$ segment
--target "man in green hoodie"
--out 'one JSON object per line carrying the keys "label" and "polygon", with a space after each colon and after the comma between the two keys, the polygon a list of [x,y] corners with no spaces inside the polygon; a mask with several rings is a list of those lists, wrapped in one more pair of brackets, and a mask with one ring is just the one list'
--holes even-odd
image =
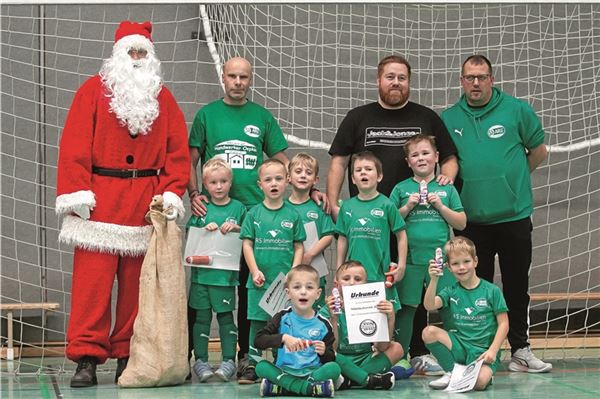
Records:
{"label": "man in green hoodie", "polygon": [[543,143],[545,134],[539,119],[530,105],[503,92],[493,86],[494,80],[490,61],[482,55],[472,55],[465,60],[462,66],[461,83],[464,93],[456,104],[444,111],[441,116],[458,150],[459,165],[458,188],[462,179],[461,199],[468,219],[467,228],[460,233],[475,242],[479,258],[478,275],[493,283],[495,254],[499,256],[504,295],[508,304],[510,330],[508,336],[512,354],[509,366],[510,371],[549,372],[553,366],[536,358],[531,351],[529,344],[529,273],[532,256],[532,227],[531,216],[533,212],[532,188],[530,174],[547,158],[547,149]]}

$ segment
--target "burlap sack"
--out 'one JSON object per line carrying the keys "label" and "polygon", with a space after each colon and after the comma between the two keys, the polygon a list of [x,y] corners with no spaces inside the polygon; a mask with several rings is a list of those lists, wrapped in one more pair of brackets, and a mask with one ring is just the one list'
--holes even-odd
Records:
{"label": "burlap sack", "polygon": [[133,327],[134,331],[130,343],[130,356],[128,364],[118,381],[120,387],[150,387],[183,384],[189,372],[188,350],[187,303],[185,281],[185,273],[182,265],[181,256],[182,234],[175,221],[168,220],[162,210],[162,196],[156,196],[145,218],[153,224],[154,229],[141,270],[139,296],[139,310]]}

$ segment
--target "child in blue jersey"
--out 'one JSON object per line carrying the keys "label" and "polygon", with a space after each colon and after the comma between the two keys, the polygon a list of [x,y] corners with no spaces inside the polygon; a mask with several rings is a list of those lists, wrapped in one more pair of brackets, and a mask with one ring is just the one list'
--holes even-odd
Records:
{"label": "child in blue jersey", "polygon": [[[315,224],[318,241],[309,247],[305,247],[302,263],[307,264],[311,264],[314,258],[323,253],[324,250],[330,246],[334,239],[335,227],[330,216],[310,198],[310,192],[314,185],[318,183],[319,179],[318,175],[319,167],[318,161],[313,156],[302,152],[295,155],[290,161],[288,167],[290,184],[292,187],[292,192],[286,201],[298,211],[305,227],[311,222]],[[314,306],[317,311],[325,304],[325,295],[326,279],[323,275],[320,280],[321,295],[316,301]]]}
{"label": "child in blue jersey", "polygon": [[260,389],[260,396],[274,396],[295,394],[305,396],[334,397],[334,382],[340,377],[340,367],[335,363],[334,336],[331,325],[325,317],[316,314],[313,305],[321,293],[318,272],[310,265],[300,264],[287,273],[285,290],[292,306],[277,313],[258,333],[254,341],[254,346],[260,349],[277,348],[276,364],[264,360],[255,365],[257,375],[263,378]]}
{"label": "child in blue jersey", "polygon": [[455,363],[468,364],[476,360],[484,360],[474,390],[485,390],[491,382],[492,377],[500,363],[501,346],[507,335],[509,327],[506,303],[501,290],[495,285],[476,276],[477,259],[475,245],[468,238],[457,236],[449,241],[445,246],[449,269],[456,278],[456,283],[443,289],[436,295],[438,280],[438,270],[435,260],[430,260],[428,269],[431,280],[424,297],[424,306],[428,311],[441,310],[449,314],[444,320],[444,329],[429,325],[423,330],[422,337],[427,347],[438,360],[446,374],[440,378],[429,383],[432,389],[444,389],[448,386]]}
{"label": "child in blue jersey", "polygon": [[[192,272],[188,306],[195,310],[195,317],[192,330],[194,352],[196,360],[193,369],[197,375],[200,382],[204,382],[213,376],[212,368],[208,361],[208,344],[213,313],[215,311],[218,321],[222,352],[222,362],[220,366],[213,374],[225,382],[231,379],[235,373],[235,359],[237,343],[237,328],[233,317],[236,301],[235,289],[239,282],[238,271],[204,268],[193,268]],[[229,193],[232,183],[232,170],[226,162],[220,159],[210,159],[203,167],[202,173],[203,185],[210,196],[210,201],[207,206],[208,212],[204,217],[192,216],[188,223],[187,227],[198,227],[214,232],[219,231],[223,234],[238,232],[246,214],[246,207],[240,202],[229,197]]]}
{"label": "child in blue jersey", "polygon": [[[293,266],[300,264],[303,256],[303,242],[306,236],[300,216],[293,207],[284,201],[285,191],[288,181],[287,168],[282,162],[276,159],[269,159],[260,166],[258,183],[265,196],[264,200],[249,211],[242,226],[240,237],[243,241],[242,247],[244,256],[250,273],[246,286],[248,290],[248,310],[247,317],[250,322],[249,340],[250,344],[249,355],[260,356],[262,351],[252,346],[255,336],[266,324],[272,317],[260,307],[259,303],[267,289],[280,273],[287,274]],[[255,362],[251,356],[249,360],[249,364],[238,379],[239,384],[252,384],[258,380],[255,371]]]}

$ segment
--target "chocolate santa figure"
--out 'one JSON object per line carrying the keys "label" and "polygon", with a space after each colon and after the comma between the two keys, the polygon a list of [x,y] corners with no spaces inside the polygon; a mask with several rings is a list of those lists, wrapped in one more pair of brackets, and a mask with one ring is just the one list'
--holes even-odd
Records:
{"label": "chocolate santa figure", "polygon": [[[57,183],[56,213],[64,216],[59,241],[74,245],[71,309],[67,333],[67,357],[79,364],[71,382],[71,387],[85,387],[97,384],[96,366],[111,358],[118,359],[116,380],[125,368],[129,354],[129,344],[138,307],[139,274],[152,228],[144,219],[153,195],[163,194],[165,208],[170,207],[172,216],[183,217],[184,209],[181,197],[185,192],[190,170],[186,127],[184,117],[173,96],[163,85],[160,68],[151,37],[151,22],[139,23],[124,21],[117,28],[111,57],[103,62],[99,74],[90,78],[78,89],[67,117],[60,143]],[[111,297],[115,277],[118,283],[116,311],[112,332]]]}

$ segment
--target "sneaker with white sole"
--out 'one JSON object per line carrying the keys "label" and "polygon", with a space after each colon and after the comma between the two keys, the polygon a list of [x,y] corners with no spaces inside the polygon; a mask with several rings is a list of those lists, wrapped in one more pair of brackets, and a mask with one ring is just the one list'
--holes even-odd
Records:
{"label": "sneaker with white sole", "polygon": [[367,381],[367,388],[375,390],[376,389],[389,390],[394,388],[395,382],[395,377],[394,373],[390,371],[391,372],[376,374],[370,374]]}
{"label": "sneaker with white sole", "polygon": [[261,382],[259,392],[261,397],[279,396],[282,395],[282,388],[279,386],[270,382],[267,378],[263,378]]}
{"label": "sneaker with white sole", "polygon": [[444,371],[433,356],[429,354],[425,354],[427,355],[417,356],[411,359],[410,363],[416,374],[422,374],[430,376],[440,376],[444,375]]}
{"label": "sneaker with white sole", "polygon": [[313,397],[323,397],[330,398],[335,396],[335,388],[333,380],[329,379],[327,380],[318,382],[314,382],[311,386],[312,394]]}
{"label": "sneaker with white sole", "polygon": [[236,372],[236,366],[233,360],[228,360],[222,362],[219,367],[214,373],[218,378],[225,382],[229,381],[235,374]]}
{"label": "sneaker with white sole", "polygon": [[441,378],[435,380],[430,382],[429,385],[430,388],[438,390],[442,390],[446,388],[449,384],[451,379],[451,373],[449,372],[445,372]]}
{"label": "sneaker with white sole", "polygon": [[211,377],[214,375],[212,369],[211,365],[209,363],[201,361],[202,360],[197,360],[193,366],[193,369],[195,373],[198,377],[200,382],[205,382]]}
{"label": "sneaker with white sole", "polygon": [[510,371],[520,372],[539,373],[543,373],[548,372],[552,370],[552,364],[544,362],[536,357],[532,352],[529,346],[519,349],[512,355],[511,360],[508,367]]}

